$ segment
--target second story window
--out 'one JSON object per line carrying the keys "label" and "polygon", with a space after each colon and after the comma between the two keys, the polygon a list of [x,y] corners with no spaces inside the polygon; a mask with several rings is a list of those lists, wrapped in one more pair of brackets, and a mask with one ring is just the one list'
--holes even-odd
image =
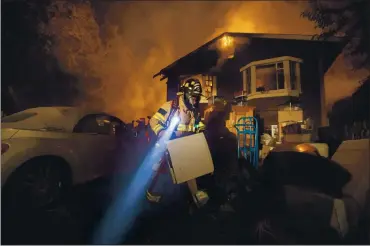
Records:
{"label": "second story window", "polygon": [[292,90],[296,90],[297,88],[297,77],[296,68],[298,64],[296,63],[298,62],[290,61],[289,60],[290,80],[290,89]]}
{"label": "second story window", "polygon": [[[287,57],[280,57],[252,62],[240,69],[243,74],[243,90],[245,91],[249,98],[271,96],[282,96],[288,93],[293,94],[290,96],[297,96],[301,93],[300,86],[300,80],[299,71],[302,60],[297,58],[285,56]],[[261,95],[262,92],[264,96]]]}
{"label": "second story window", "polygon": [[246,81],[247,79],[246,86],[246,90],[247,94],[251,93],[251,70],[250,68],[246,70]]}
{"label": "second story window", "polygon": [[204,86],[203,91],[204,91],[203,93],[206,98],[210,98],[212,96],[213,80],[213,76],[209,75],[203,75],[203,88]]}
{"label": "second story window", "polygon": [[260,65],[256,66],[256,91],[266,91],[284,89],[285,87],[284,67],[282,62],[277,63],[265,65]]}

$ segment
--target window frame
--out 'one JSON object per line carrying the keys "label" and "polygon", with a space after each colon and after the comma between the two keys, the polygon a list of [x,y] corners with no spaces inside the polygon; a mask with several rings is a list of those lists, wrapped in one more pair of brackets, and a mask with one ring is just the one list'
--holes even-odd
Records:
{"label": "window frame", "polygon": [[[296,61],[289,61],[289,65],[290,81],[290,87],[288,87],[292,90],[297,90],[298,88],[298,82],[297,69],[297,65],[298,65]],[[291,86],[294,85],[294,88]],[[293,79],[294,76],[294,81]],[[294,70],[294,74],[293,72]]]}
{"label": "window frame", "polygon": [[[275,90],[279,90],[286,89],[286,81],[285,70],[284,63],[282,62],[277,62],[276,64],[275,62],[276,75],[275,73],[276,77],[276,87],[277,89]],[[280,74],[282,70],[283,80],[283,88],[280,88],[279,83],[282,81],[279,81],[279,72]],[[280,64],[282,64],[282,67],[277,66]]]}
{"label": "window frame", "polygon": [[97,121],[99,117],[105,117],[109,118],[110,123],[113,121],[117,121],[125,128],[126,126],[123,121],[118,118],[108,114],[102,113],[94,113],[90,114],[87,114],[78,120],[74,127],[72,132],[78,134],[85,134],[96,135],[105,136],[116,137],[119,135],[115,134],[113,135],[104,133],[102,132],[94,131],[96,132],[86,132],[82,131],[79,129],[77,129],[81,123],[82,122],[93,117],[95,119],[96,123],[96,124],[99,128],[99,124]]}
{"label": "window frame", "polygon": [[[202,77],[203,82],[202,85],[204,87],[203,90],[204,91],[203,93],[204,95],[207,99],[212,97],[214,82],[214,76],[210,74],[203,74]],[[211,85],[208,84],[211,83]]]}
{"label": "window frame", "polygon": [[246,71],[246,89],[245,87],[246,94],[250,94],[251,93],[252,79],[251,68],[247,68]]}
{"label": "window frame", "polygon": [[[273,94],[285,95],[294,96],[298,96],[302,93],[301,88],[300,70],[303,60],[298,58],[287,56],[277,57],[269,59],[261,60],[252,62],[241,68],[240,71],[243,75],[243,90],[247,92],[248,98],[258,97],[262,94],[271,94],[268,96],[274,96]],[[270,65],[275,63],[276,77],[276,84],[277,90],[261,91],[257,91],[256,85],[257,79],[257,70],[258,66]],[[294,89],[291,88],[291,64],[295,64],[295,76],[296,80]],[[282,69],[284,76],[284,88],[280,90],[279,85],[278,74]],[[250,71],[251,77],[251,82],[249,87],[248,83],[248,71]],[[281,67],[277,64],[282,64],[283,66]]]}
{"label": "window frame", "polygon": [[[284,66],[283,62],[275,62],[277,63],[259,64],[255,66],[256,73],[255,74],[257,80],[257,73],[259,68],[263,67],[267,67],[274,68],[275,78],[274,88],[277,88],[275,89],[265,90],[267,91],[271,91],[284,90],[286,87],[285,79]],[[280,88],[279,84],[279,72],[280,74],[282,70],[283,78],[283,88]],[[282,67],[279,67],[279,64],[282,64]],[[256,84],[256,93],[257,91],[257,86]],[[250,92],[249,94],[251,94]]]}

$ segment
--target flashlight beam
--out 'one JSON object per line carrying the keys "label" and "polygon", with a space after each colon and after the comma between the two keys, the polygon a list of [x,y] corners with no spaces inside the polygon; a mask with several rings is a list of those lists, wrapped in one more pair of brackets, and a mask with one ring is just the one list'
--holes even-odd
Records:
{"label": "flashlight beam", "polygon": [[144,209],[144,202],[146,202],[145,193],[146,188],[153,174],[152,167],[153,164],[158,162],[166,149],[165,143],[169,140],[172,134],[180,121],[179,116],[174,116],[164,134],[157,142],[155,148],[151,149],[138,169],[132,179],[130,183],[116,199],[112,203],[108,209],[95,233],[93,237],[93,244],[118,244],[125,240],[127,235],[134,224],[136,218]]}

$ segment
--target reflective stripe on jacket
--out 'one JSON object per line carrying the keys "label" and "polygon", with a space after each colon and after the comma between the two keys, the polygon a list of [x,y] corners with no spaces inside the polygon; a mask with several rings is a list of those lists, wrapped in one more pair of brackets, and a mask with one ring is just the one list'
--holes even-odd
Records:
{"label": "reflective stripe on jacket", "polygon": [[183,124],[179,124],[177,128],[177,131],[190,132],[197,132],[205,130],[205,126],[200,120],[200,123],[199,121],[197,125],[196,122],[193,126],[193,124],[187,124],[189,125]]}
{"label": "reflective stripe on jacket", "polygon": [[160,131],[165,129],[167,126],[166,127],[166,122],[169,116],[171,108],[171,101],[164,103],[159,109],[153,116],[150,120],[149,123],[151,128],[157,136]]}
{"label": "reflective stripe on jacket", "polygon": [[[176,135],[181,137],[182,133],[197,132],[205,130],[205,126],[200,120],[200,116],[198,112],[198,115],[194,115],[194,112],[188,109],[185,105],[182,97],[179,97],[179,110],[177,114],[180,118],[180,122],[176,130]],[[157,136],[161,130],[165,130],[167,128],[166,123],[170,113],[171,109],[172,101],[169,101],[162,105],[158,111],[154,114],[149,123],[151,128]]]}

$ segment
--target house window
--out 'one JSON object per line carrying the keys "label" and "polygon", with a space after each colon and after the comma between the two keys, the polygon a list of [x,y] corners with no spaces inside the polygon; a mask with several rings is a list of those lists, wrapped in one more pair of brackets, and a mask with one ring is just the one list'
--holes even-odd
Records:
{"label": "house window", "polygon": [[213,80],[213,76],[207,75],[203,75],[203,79],[204,87],[203,85],[204,89],[203,88],[204,92],[204,96],[207,98],[210,98],[212,96]]}
{"label": "house window", "polygon": [[289,62],[290,68],[290,89],[292,90],[296,90],[297,88],[297,80],[296,67],[297,63],[293,61],[291,61]]}
{"label": "house window", "polygon": [[[243,74],[243,87],[246,91],[249,99],[264,97],[284,96],[288,95],[296,97],[301,93],[300,78],[300,65],[304,61],[298,58],[288,56],[284,56],[258,61],[254,61],[241,68],[240,70]],[[267,93],[260,93],[262,92],[269,92]]]}
{"label": "house window", "polygon": [[284,69],[283,62],[280,62],[276,64],[276,78],[277,84],[276,82],[277,88],[278,89],[284,89],[285,87],[285,82]]}
{"label": "house window", "polygon": [[283,89],[285,88],[284,83],[284,71],[283,62],[273,64],[261,65],[256,66],[256,90],[259,91],[266,91]]}
{"label": "house window", "polygon": [[251,69],[249,68],[247,69],[246,70],[246,92],[247,94],[251,93]]}

